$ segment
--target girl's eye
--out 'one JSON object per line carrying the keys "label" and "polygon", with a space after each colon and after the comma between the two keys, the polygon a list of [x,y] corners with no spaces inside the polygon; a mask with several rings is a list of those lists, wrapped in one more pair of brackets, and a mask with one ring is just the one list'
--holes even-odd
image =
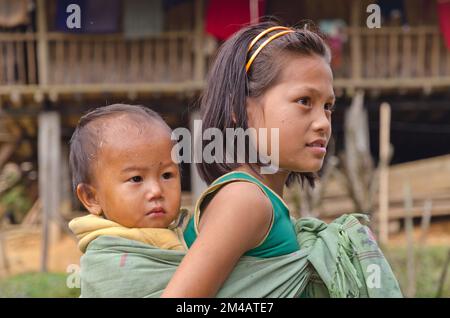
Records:
{"label": "girl's eye", "polygon": [[333,104],[327,103],[329,104],[325,104],[325,109],[331,112],[333,112],[335,109],[335,104]]}
{"label": "girl's eye", "polygon": [[303,97],[299,99],[298,98],[297,102],[303,105],[310,107],[311,105],[311,99],[308,97]]}
{"label": "girl's eye", "polygon": [[173,177],[173,174],[171,172],[167,172],[165,173],[161,176],[165,179],[169,179]]}
{"label": "girl's eye", "polygon": [[143,181],[143,178],[140,176],[134,176],[128,180],[134,183],[138,183]]}

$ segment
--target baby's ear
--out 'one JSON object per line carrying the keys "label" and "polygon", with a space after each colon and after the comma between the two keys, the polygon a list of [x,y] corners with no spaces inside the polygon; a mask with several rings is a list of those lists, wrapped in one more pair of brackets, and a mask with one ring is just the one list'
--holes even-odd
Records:
{"label": "baby's ear", "polygon": [[77,185],[76,192],[78,198],[85,207],[90,213],[95,215],[99,215],[102,213],[102,209],[97,199],[96,192],[95,188],[88,184],[82,183]]}

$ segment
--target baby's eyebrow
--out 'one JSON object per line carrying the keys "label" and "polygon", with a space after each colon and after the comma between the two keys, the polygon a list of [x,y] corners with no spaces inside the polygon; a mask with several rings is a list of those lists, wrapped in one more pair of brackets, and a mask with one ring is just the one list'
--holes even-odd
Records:
{"label": "baby's eyebrow", "polygon": [[177,164],[171,160],[172,161],[168,161],[164,163],[162,162],[160,162],[160,167],[163,168],[168,167],[173,165],[176,166]]}
{"label": "baby's eyebrow", "polygon": [[124,172],[137,171],[145,171],[149,169],[147,167],[133,166],[128,166],[121,170],[121,172],[126,173]]}

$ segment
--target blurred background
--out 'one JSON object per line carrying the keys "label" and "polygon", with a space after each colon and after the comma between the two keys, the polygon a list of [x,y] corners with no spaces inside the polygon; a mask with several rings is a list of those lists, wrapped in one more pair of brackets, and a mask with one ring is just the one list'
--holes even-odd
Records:
{"label": "blurred background", "polygon": [[[314,188],[294,186],[285,195],[293,216],[314,216],[329,222],[342,214],[356,212],[370,214],[372,227],[407,297],[450,297],[450,196],[450,0],[397,0],[383,1],[333,0],[126,0],[0,0],[0,297],[78,297],[77,274],[80,254],[75,238],[67,227],[68,220],[86,213],[72,194],[68,161],[68,143],[80,116],[90,109],[119,102],[145,105],[159,112],[172,128],[189,127],[200,117],[197,102],[205,82],[205,76],[220,44],[244,25],[270,15],[287,25],[313,25],[323,33],[331,49],[337,107],[333,117],[333,136],[318,185]],[[183,205],[190,209],[204,186],[192,165],[183,164]]]}

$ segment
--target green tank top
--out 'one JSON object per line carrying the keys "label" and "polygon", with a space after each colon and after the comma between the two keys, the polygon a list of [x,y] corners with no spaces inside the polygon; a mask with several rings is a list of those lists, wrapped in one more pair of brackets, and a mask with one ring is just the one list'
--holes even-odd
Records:
{"label": "green tank top", "polygon": [[273,210],[273,215],[271,227],[264,240],[256,247],[246,252],[244,255],[265,258],[274,257],[288,254],[299,250],[299,246],[296,237],[295,230],[290,218],[288,207],[280,197],[272,190],[257,179],[249,174],[244,172],[239,172],[235,171],[224,175],[215,180],[202,194],[197,201],[194,213],[185,230],[184,236],[187,246],[190,247],[197,237],[198,233],[197,229],[200,218],[200,208],[202,203],[206,197],[219,189],[226,184],[235,181],[242,181],[254,183],[260,187],[270,200]]}

